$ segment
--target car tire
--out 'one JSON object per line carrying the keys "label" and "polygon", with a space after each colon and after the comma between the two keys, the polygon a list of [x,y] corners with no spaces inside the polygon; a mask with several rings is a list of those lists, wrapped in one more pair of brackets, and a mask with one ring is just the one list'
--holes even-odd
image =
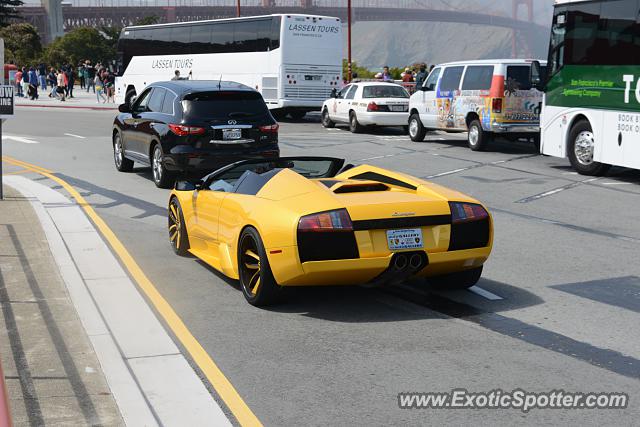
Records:
{"label": "car tire", "polygon": [[174,251],[177,255],[184,256],[188,256],[189,243],[187,231],[181,207],[177,198],[173,197],[170,202],[168,212],[168,223],[169,241]]}
{"label": "car tire", "polygon": [[542,135],[538,134],[533,137],[533,142],[536,149],[537,153],[540,153],[541,143],[541,136]]}
{"label": "car tire", "polygon": [[484,131],[480,122],[478,119],[474,119],[469,123],[468,128],[468,145],[471,150],[476,151],[482,151],[486,148],[488,143],[490,142],[491,136],[489,132]]}
{"label": "car tire", "polygon": [[595,138],[590,123],[586,120],[579,120],[572,128],[569,134],[569,141],[567,149],[567,153],[572,167],[579,173],[583,175],[597,176],[605,174],[611,165],[593,161],[593,155],[595,147]]}
{"label": "car tire", "polygon": [[415,113],[409,117],[408,131],[410,138],[413,142],[423,142],[426,135],[426,130],[423,125],[419,116],[419,114]]}
{"label": "car tire", "polygon": [[278,285],[272,273],[263,243],[257,230],[252,227],[247,227],[242,232],[238,242],[238,252],[237,250],[239,279],[241,289],[245,298],[249,304],[258,307],[262,307],[274,304],[278,301],[281,295],[282,288]]}
{"label": "car tire", "polygon": [[158,142],[153,148],[151,159],[151,163],[153,179],[155,184],[158,188],[165,188],[163,189],[171,188],[175,181],[175,175],[165,169],[163,162],[163,154],[161,146]]}
{"label": "car tire", "polygon": [[480,278],[484,267],[482,266],[476,268],[459,272],[452,273],[444,275],[431,277],[427,278],[427,281],[430,285],[442,290],[453,289],[466,289],[475,285]]}
{"label": "car tire", "polygon": [[334,128],[335,126],[335,122],[330,119],[330,116],[327,108],[324,108],[322,114],[321,122],[324,128]]}
{"label": "car tire", "polygon": [[121,172],[128,172],[132,171],[134,163],[132,160],[128,159],[124,156],[124,149],[120,132],[115,132],[113,136],[113,140],[114,162],[117,170]]}
{"label": "car tire", "polygon": [[361,133],[364,129],[364,127],[359,123],[355,112],[351,111],[349,115],[349,130],[353,133]]}
{"label": "car tire", "polygon": [[286,112],[284,109],[272,109],[270,111],[275,120],[280,121],[286,118],[287,113]]}

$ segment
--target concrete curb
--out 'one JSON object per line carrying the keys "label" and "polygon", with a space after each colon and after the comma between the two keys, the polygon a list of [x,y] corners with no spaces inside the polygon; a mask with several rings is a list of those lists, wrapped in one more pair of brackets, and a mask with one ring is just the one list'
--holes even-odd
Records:
{"label": "concrete curb", "polygon": [[79,206],[51,188],[21,176],[8,176],[5,182],[29,198],[45,232],[53,256],[83,325],[92,344],[125,423],[132,426],[179,425],[231,425],[223,412],[142,297],[133,283]]}

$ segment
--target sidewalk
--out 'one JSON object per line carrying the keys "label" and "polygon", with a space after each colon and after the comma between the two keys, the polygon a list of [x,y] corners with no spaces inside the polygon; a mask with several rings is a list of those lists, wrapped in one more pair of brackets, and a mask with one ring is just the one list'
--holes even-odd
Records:
{"label": "sidewalk", "polygon": [[44,232],[30,201],[9,187],[5,186],[5,200],[0,202],[0,305],[2,316],[0,323],[0,352],[14,425],[96,425],[115,426],[124,424],[92,346],[79,319],[54,261]]}
{"label": "sidewalk", "polygon": [[63,103],[60,99],[50,98],[48,96],[50,89],[49,87],[46,92],[39,90],[39,98],[33,101],[28,98],[20,97],[15,98],[15,105],[19,107],[38,107],[61,108],[75,108],[101,110],[113,110],[117,109],[118,105],[114,103],[97,103],[96,96],[91,90],[88,94],[86,89],[81,89],[78,85],[74,87],[74,98],[67,98]]}

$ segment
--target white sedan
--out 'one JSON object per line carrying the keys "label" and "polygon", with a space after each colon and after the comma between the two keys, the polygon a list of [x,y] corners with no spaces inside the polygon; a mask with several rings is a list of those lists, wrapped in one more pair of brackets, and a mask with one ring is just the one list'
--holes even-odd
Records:
{"label": "white sedan", "polygon": [[405,88],[397,84],[377,81],[375,82],[353,82],[345,87],[333,97],[324,102],[322,108],[322,126],[329,128],[333,127],[338,123],[348,123],[351,132],[357,133],[362,131],[365,126],[402,126],[406,129],[408,122],[409,95]]}

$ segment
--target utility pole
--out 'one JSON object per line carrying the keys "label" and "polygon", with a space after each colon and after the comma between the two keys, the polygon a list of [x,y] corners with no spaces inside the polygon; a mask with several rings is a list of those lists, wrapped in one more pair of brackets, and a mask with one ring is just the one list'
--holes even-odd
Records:
{"label": "utility pole", "polygon": [[348,10],[347,16],[348,24],[348,60],[347,81],[351,83],[352,77],[352,64],[351,41],[351,28],[352,24],[351,5],[351,0],[348,0],[347,6]]}
{"label": "utility pole", "polygon": [[240,17],[241,15],[241,9],[240,0],[237,0],[237,17]]}

